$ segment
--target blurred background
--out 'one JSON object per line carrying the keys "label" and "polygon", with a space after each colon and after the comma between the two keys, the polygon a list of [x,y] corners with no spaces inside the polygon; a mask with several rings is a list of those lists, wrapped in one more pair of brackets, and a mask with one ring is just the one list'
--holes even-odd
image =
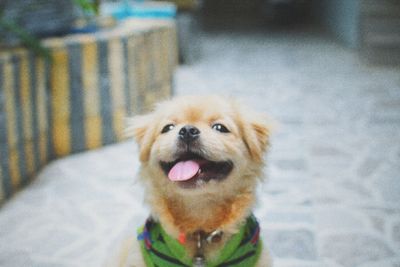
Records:
{"label": "blurred background", "polygon": [[0,266],[114,266],[126,237],[135,235],[137,227],[144,222],[149,212],[143,201],[143,189],[137,181],[138,160],[136,144],[124,137],[124,118],[149,111],[155,102],[177,95],[192,94],[218,94],[235,97],[255,109],[268,115],[278,125],[273,133],[265,171],[268,179],[258,189],[258,202],[255,211],[263,230],[262,237],[271,251],[276,266],[317,267],[400,267],[400,2],[396,0],[201,0],[149,1],[34,0],[1,0],[0,9]]}

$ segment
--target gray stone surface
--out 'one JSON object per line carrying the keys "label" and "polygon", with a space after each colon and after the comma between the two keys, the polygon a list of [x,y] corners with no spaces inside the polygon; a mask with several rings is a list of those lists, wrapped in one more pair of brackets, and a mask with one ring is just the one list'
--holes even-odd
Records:
{"label": "gray stone surface", "polygon": [[280,258],[289,259],[312,260],[316,260],[316,250],[315,246],[314,233],[308,230],[304,229],[299,229],[297,230],[288,230],[272,231],[266,236],[265,240],[267,244],[271,244],[269,246],[271,250],[272,255]]}
{"label": "gray stone surface", "polygon": [[394,241],[398,243],[399,245],[400,243],[400,221],[398,221],[394,223],[392,229],[392,234],[391,232]]}
{"label": "gray stone surface", "polygon": [[399,162],[388,162],[385,169],[381,172],[381,176],[377,176],[374,182],[374,184],[379,192],[382,196],[384,200],[389,202],[400,204],[400,166]]}
{"label": "gray stone surface", "polygon": [[0,209],[0,266],[102,266],[120,249],[122,239],[135,234],[136,228],[146,217],[147,213],[143,206],[143,196],[142,189],[134,180],[138,165],[135,145],[131,142],[116,145],[99,150],[70,157],[56,161],[47,166],[32,184],[14,197]]}
{"label": "gray stone surface", "polygon": [[[179,68],[176,82],[178,94],[217,93],[238,97],[258,110],[266,113],[277,122],[278,126],[272,137],[267,172],[269,179],[260,191],[260,204],[256,211],[264,228],[264,238],[269,241],[276,266],[380,266],[385,267],[394,266],[398,261],[400,246],[395,239],[397,228],[391,222],[400,218],[400,204],[398,191],[400,158],[400,124],[399,115],[400,69],[365,66],[354,51],[347,50],[312,31],[295,32],[291,31],[277,32],[261,29],[248,32],[212,32],[202,36],[204,57],[196,64]],[[306,236],[298,235],[299,229],[306,229]],[[307,239],[307,246],[295,246]],[[308,249],[316,249],[312,254]]]}
{"label": "gray stone surface", "polygon": [[367,262],[373,261],[384,260],[393,256],[394,256],[394,252],[381,240],[372,236],[367,234],[347,233],[341,234],[332,234],[323,239],[322,243],[321,256],[335,259],[339,263],[347,267],[358,266]]}
{"label": "gray stone surface", "polygon": [[400,259],[398,258],[396,259],[383,260],[379,261],[371,262],[360,265],[360,267],[379,267],[383,266],[392,267],[399,267],[400,265]]}
{"label": "gray stone surface", "polygon": [[[278,125],[273,133],[266,172],[269,179],[258,188],[259,200],[255,212],[263,228],[262,237],[270,247],[276,267],[400,267],[400,240],[399,233],[400,211],[399,194],[400,138],[400,69],[364,66],[355,51],[346,49],[315,31],[303,30],[272,31],[265,28],[240,31],[227,27],[225,31],[214,31],[200,34],[203,58],[191,65],[178,67],[175,81],[177,94],[217,93],[227,96],[234,96],[256,109],[269,115]],[[132,141],[59,160],[46,167],[34,183],[11,199],[0,211],[0,266],[102,266],[110,256],[118,251],[122,238],[134,234],[137,226],[143,222],[148,212],[142,201],[143,195],[142,188],[134,178],[138,166],[136,149]]]}

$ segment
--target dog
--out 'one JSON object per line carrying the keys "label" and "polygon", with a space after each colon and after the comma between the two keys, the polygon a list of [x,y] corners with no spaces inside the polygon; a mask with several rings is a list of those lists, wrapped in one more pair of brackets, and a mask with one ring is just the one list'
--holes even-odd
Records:
{"label": "dog", "polygon": [[141,165],[139,175],[146,189],[146,201],[151,209],[151,215],[138,233],[137,242],[129,241],[133,246],[124,256],[121,266],[193,266],[197,267],[208,266],[273,266],[266,246],[262,248],[259,225],[251,211],[255,202],[256,187],[263,177],[264,155],[269,146],[270,127],[261,115],[244,107],[234,100],[218,96],[181,96],[158,104],[152,113],[132,117],[127,132],[131,134],[138,144]]}

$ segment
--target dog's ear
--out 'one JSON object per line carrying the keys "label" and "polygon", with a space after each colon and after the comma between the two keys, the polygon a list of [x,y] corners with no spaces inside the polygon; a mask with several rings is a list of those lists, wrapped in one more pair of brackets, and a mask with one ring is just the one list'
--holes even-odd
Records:
{"label": "dog's ear", "polygon": [[148,161],[150,153],[151,148],[155,138],[154,133],[154,125],[155,117],[153,113],[143,115],[138,115],[131,118],[127,119],[126,124],[127,126],[125,130],[125,137],[133,137],[136,141],[139,146],[139,157],[142,162]]}
{"label": "dog's ear", "polygon": [[269,145],[270,127],[267,123],[265,118],[261,115],[250,112],[246,112],[244,117],[242,119],[241,124],[241,128],[243,136],[243,140],[253,160],[257,162],[262,162],[264,153],[267,149]]}

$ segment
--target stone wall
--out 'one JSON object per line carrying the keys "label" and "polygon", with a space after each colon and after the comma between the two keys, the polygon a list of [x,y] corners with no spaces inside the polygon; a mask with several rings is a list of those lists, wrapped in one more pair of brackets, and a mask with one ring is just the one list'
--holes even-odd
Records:
{"label": "stone wall", "polygon": [[28,183],[30,178],[45,164],[51,159],[98,147],[123,140],[124,119],[128,116],[146,111],[157,101],[169,97],[172,93],[173,71],[177,61],[176,29],[172,21],[127,20],[114,29],[106,30],[93,34],[77,35],[44,40],[42,44],[50,50],[52,61],[48,62],[24,49],[17,49],[0,52],[0,201],[9,197],[21,186]]}

